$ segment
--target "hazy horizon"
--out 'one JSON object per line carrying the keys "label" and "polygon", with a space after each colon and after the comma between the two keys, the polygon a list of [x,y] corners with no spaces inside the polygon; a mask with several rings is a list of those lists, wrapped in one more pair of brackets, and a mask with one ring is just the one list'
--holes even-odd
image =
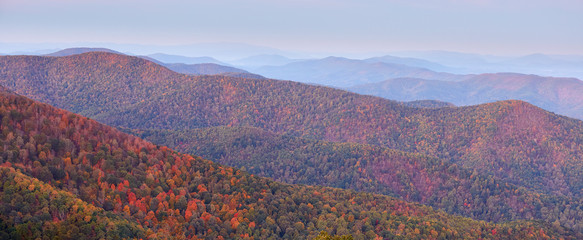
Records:
{"label": "hazy horizon", "polygon": [[[211,57],[218,58],[222,60],[234,60],[242,58],[263,55],[278,55],[290,58],[303,59],[309,59],[322,58],[331,56],[338,57],[344,57],[354,59],[363,59],[388,55],[397,56],[412,57],[418,53],[422,53],[467,54],[488,57],[513,58],[539,54],[551,56],[570,56],[583,57],[583,54],[550,54],[538,52],[534,52],[525,54],[492,54],[476,52],[470,52],[439,49],[406,49],[391,51],[357,51],[353,52],[333,51],[298,51],[239,42],[206,42],[177,45],[148,45],[136,43],[88,42],[73,42],[69,43],[61,42],[32,43],[0,42],[0,54],[13,54],[24,53],[41,55],[72,48],[104,48],[132,55],[150,55],[159,53],[173,55],[189,57]],[[233,54],[226,54],[228,52]]]}
{"label": "hazy horizon", "polygon": [[515,0],[511,2],[499,0],[448,0],[442,1],[422,0],[413,2],[401,0],[373,0],[369,1],[333,0],[312,1],[302,0],[269,1],[261,0],[238,1],[232,0],[210,1],[189,1],[175,0],[162,2],[150,0],[141,1],[133,0],[90,0],[81,2],[28,0],[5,0],[0,3],[0,28],[3,32],[0,42],[25,44],[58,43],[70,44],[74,47],[81,43],[131,44],[149,46],[180,46],[205,43],[240,43],[271,48],[294,54],[369,55],[399,51],[417,51],[438,50],[491,55],[519,56],[537,53],[567,55],[583,55],[583,2],[574,0],[536,1]]}

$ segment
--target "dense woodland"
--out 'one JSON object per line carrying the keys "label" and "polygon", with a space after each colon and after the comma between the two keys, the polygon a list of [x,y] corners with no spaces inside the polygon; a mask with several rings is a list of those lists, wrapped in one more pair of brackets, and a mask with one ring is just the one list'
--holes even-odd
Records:
{"label": "dense woodland", "polygon": [[189,76],[178,74],[153,63],[139,58],[107,53],[88,53],[61,58],[22,56],[0,56],[0,83],[16,92],[95,119],[111,125],[136,129],[163,129],[182,130],[213,126],[253,126],[277,133],[336,142],[351,142],[372,144],[442,158],[512,182],[528,188],[555,194],[580,196],[583,185],[581,160],[583,153],[583,125],[581,121],[557,116],[520,101],[509,101],[459,108],[418,109],[405,107],[398,103],[376,97],[364,96],[324,87],[313,86],[286,81],[234,78],[222,76]]}
{"label": "dense woodland", "polygon": [[182,130],[214,126],[253,126],[277,133],[336,142],[351,142],[372,144],[442,158],[512,182],[528,188],[555,194],[580,196],[583,183],[581,158],[583,154],[583,125],[580,121],[554,115],[521,101],[507,101],[469,107],[428,109],[410,108],[395,102],[375,97],[363,96],[329,88],[275,80],[233,78],[222,76],[188,76],[175,73],[158,65],[139,58],[107,53],[88,53],[60,58],[24,56],[0,57],[0,83],[17,92],[114,126],[138,129],[163,129]]}
{"label": "dense woodland", "polygon": [[[507,101],[468,107],[418,108],[375,97],[358,95],[340,90],[285,81],[222,76],[189,76],[176,73],[151,62],[139,58],[107,53],[88,53],[65,57],[0,56],[0,84],[18,93],[86,116],[148,138],[157,143],[246,169],[254,173],[293,183],[314,183],[396,196],[406,200],[425,203],[451,213],[496,222],[518,219],[541,220],[553,225],[582,230],[583,213],[581,206],[583,183],[583,122],[555,115],[524,102]],[[93,204],[108,211],[117,205],[103,197],[103,201]],[[127,173],[115,175],[120,180],[142,162],[124,168]],[[76,194],[84,201],[84,194],[95,194],[79,190]],[[343,231],[326,229],[328,233],[342,235]],[[150,146],[158,151],[175,153],[168,149]],[[110,163],[117,171],[119,158]],[[311,177],[312,172],[326,177],[318,179]],[[233,169],[233,175],[250,176]],[[164,163],[175,164],[164,155]],[[141,160],[141,146],[135,156]],[[144,173],[152,167],[148,165],[141,168]],[[189,176],[194,173],[188,169],[183,175]],[[317,235],[318,227],[308,233]],[[131,155],[129,150],[121,159]],[[169,193],[162,185],[162,192]]]}
{"label": "dense woodland", "polygon": [[57,189],[51,185],[23,173],[11,167],[1,166],[0,171],[0,203],[0,239],[115,239],[145,237],[145,229],[129,217],[121,213],[114,213],[84,202],[71,193]]}
{"label": "dense woodland", "polygon": [[487,221],[500,222],[522,219],[541,219],[579,230],[583,230],[583,204],[576,198],[535,192],[489,175],[482,174],[443,160],[418,154],[412,154],[371,145],[350,143],[337,143],[306,139],[276,134],[255,128],[243,127],[214,127],[187,131],[149,130],[127,130],[145,139],[165,145],[182,152],[196,154],[220,163],[244,169],[252,173],[273,178],[273,180],[295,184],[310,184],[336,187],[383,194],[429,205],[447,212]]}
{"label": "dense woodland", "polygon": [[180,238],[305,238],[316,237],[322,231],[337,235],[351,234],[356,239],[388,238],[449,239],[454,238],[531,239],[576,238],[577,234],[560,226],[537,222],[515,222],[499,225],[449,215],[421,205],[409,203],[386,196],[313,186],[287,185],[251,175],[242,171],[161,147],[80,116],[3,91],[0,96],[2,166],[0,170],[2,210],[2,235],[17,239],[33,237],[50,238],[57,236],[91,238],[144,237],[153,238],[169,236]]}

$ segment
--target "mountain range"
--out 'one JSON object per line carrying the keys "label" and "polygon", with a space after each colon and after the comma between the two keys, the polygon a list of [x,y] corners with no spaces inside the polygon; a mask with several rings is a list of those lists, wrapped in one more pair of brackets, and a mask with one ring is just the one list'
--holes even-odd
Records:
{"label": "mountain range", "polygon": [[458,81],[463,80],[465,76],[446,73],[439,73],[423,68],[409,66],[397,63],[390,63],[378,61],[367,61],[343,58],[339,57],[328,57],[323,59],[307,60],[291,63],[281,66],[266,66],[254,69],[255,73],[271,78],[290,80],[301,82],[337,87],[349,87],[362,84],[379,82],[390,78],[407,77],[411,77],[435,80]]}
{"label": "mountain range", "polygon": [[150,54],[146,56],[146,57],[157,60],[158,61],[170,64],[178,63],[189,64],[194,64],[211,63],[225,66],[229,66],[229,64],[220,61],[211,57],[189,57],[177,55],[172,55],[160,53],[155,53],[157,54]]}
{"label": "mountain range", "polygon": [[[388,197],[327,188],[284,185],[262,178],[258,178],[235,169],[215,164],[197,157],[179,154],[164,147],[157,146],[80,116],[3,91],[0,93],[3,136],[2,164],[0,171],[3,186],[0,190],[3,229],[2,234],[10,238],[60,237],[65,238],[162,238],[170,236],[177,238],[245,238],[304,238],[317,235],[320,229],[339,234],[351,233],[362,238],[410,236],[448,237],[512,236],[516,238],[524,234],[576,236],[572,232],[549,225],[525,222],[518,222],[508,225],[494,225],[446,215],[426,207],[407,203]],[[386,211],[381,215],[377,208]],[[425,223],[421,227],[415,223]]]}
{"label": "mountain range", "polygon": [[[350,234],[356,239],[390,238],[539,239],[578,239],[581,235],[557,224],[528,221],[495,224],[449,215],[431,208],[384,196],[331,188],[282,184],[193,156],[178,153],[166,147],[158,146],[85,117],[22,97],[2,87],[0,91],[1,142],[0,191],[0,234],[3,238],[16,239],[45,238],[90,239],[113,238],[143,238],[154,239],[170,237],[180,239],[211,238],[215,239],[252,238],[314,238],[323,230],[338,236]],[[63,76],[84,71],[92,72],[79,84],[94,90],[124,78],[165,80],[171,75],[178,82],[184,79],[192,80],[198,77],[181,75],[139,58],[107,53],[86,53],[67,57],[10,57],[2,61],[2,80],[11,75],[25,79],[30,74],[39,74],[47,85],[71,84]],[[84,59],[96,65],[91,69],[75,68],[68,64],[83,64]],[[133,101],[133,96],[109,103],[105,97],[105,105],[116,105],[125,101]],[[141,81],[132,86],[156,92],[144,85],[150,81]],[[144,71],[145,75],[131,74],[128,69]],[[15,65],[31,72],[13,72]],[[78,97],[89,92],[78,89]],[[47,65],[55,71],[45,72]],[[68,95],[74,103],[78,99]]]}
{"label": "mountain range", "polygon": [[417,58],[398,57],[389,55],[385,55],[385,56],[369,58],[362,60],[370,63],[375,63],[380,62],[392,64],[399,64],[414,67],[426,69],[437,72],[443,72],[454,73],[458,71],[458,69],[446,66],[439,63]]}
{"label": "mountain range", "polygon": [[[537,75],[530,75],[514,73],[460,74],[453,74],[448,72],[458,72],[456,68],[443,66],[437,63],[415,58],[404,58],[389,56],[361,60],[331,57],[320,59],[299,61],[280,66],[267,66],[255,68],[254,72],[270,78],[282,79],[341,88],[361,94],[367,94],[400,101],[435,100],[449,102],[459,106],[473,105],[511,99],[522,100],[556,113],[576,118],[583,119],[583,100],[580,93],[583,88],[583,81],[573,78],[542,77]],[[487,62],[477,56],[464,56],[475,62]]]}
{"label": "mountain range", "polygon": [[394,56],[423,59],[450,67],[449,72],[460,74],[475,74],[505,72],[512,72],[526,74],[533,74],[542,76],[571,77],[583,79],[583,56],[573,55],[561,55],[533,54],[515,57],[501,56],[495,56],[463,53],[442,51],[409,51],[407,52],[394,52],[390,54]]}
{"label": "mountain range", "polygon": [[[378,98],[359,95],[343,91],[291,82],[262,79],[238,79],[221,76],[190,76],[178,74],[151,62],[139,58],[107,53],[88,53],[61,58],[36,57],[32,56],[0,57],[0,83],[15,91],[115,126],[139,129],[170,129],[179,130],[226,125],[258,127],[278,133],[288,133],[294,136],[341,142],[346,141],[379,145],[406,151],[423,153],[430,156],[452,158],[465,163],[485,158],[508,159],[484,168],[504,178],[520,178],[522,183],[531,185],[536,183],[520,175],[508,174],[513,169],[524,173],[539,171],[533,167],[519,169],[504,161],[521,162],[513,155],[525,151],[524,146],[543,147],[534,157],[546,161],[545,155],[564,155],[566,159],[578,159],[577,146],[567,147],[567,140],[578,136],[561,128],[538,129],[534,131],[525,131],[531,126],[549,125],[576,126],[581,122],[557,117],[523,102],[504,102],[461,108],[422,109],[405,107],[398,103]],[[502,145],[511,140],[517,140],[523,146],[515,151],[483,151],[494,145]],[[543,188],[568,194],[577,194],[576,187],[563,189],[548,185]],[[553,142],[550,146],[528,141],[531,137],[544,138]],[[519,122],[517,116],[528,113],[529,121]],[[580,182],[574,176],[569,181]],[[565,164],[570,162],[554,159]],[[555,144],[561,149],[552,149]]]}
{"label": "mountain range", "polygon": [[[359,95],[331,88],[278,80],[234,78],[226,76],[190,76],[177,73],[147,60],[118,54],[94,52],[64,57],[0,56],[0,83],[16,92],[86,116],[149,138],[158,143],[181,148],[185,151],[202,152],[216,160],[242,167],[269,177],[284,176],[279,180],[309,179],[305,167],[323,166],[319,173],[329,176],[321,184],[393,195],[404,199],[426,203],[449,212],[491,221],[531,219],[580,230],[582,174],[581,160],[583,125],[581,121],[556,115],[521,101],[506,101],[466,107],[424,108],[411,108],[400,103],[376,97]],[[167,136],[185,136],[188,141],[169,143]],[[260,158],[266,149],[281,149],[270,153],[279,156]],[[500,213],[488,210],[510,201]],[[350,177],[328,170],[342,168]],[[431,185],[429,179],[440,179],[445,184]],[[273,160],[273,164],[269,165],[253,161]],[[361,158],[370,160],[358,163],[361,167],[354,167]],[[370,180],[367,186],[362,180]]]}
{"label": "mountain range", "polygon": [[[244,70],[230,66],[210,57],[188,57],[173,55],[162,54],[151,54],[147,56],[137,56],[163,66],[173,71],[180,73],[192,75],[223,75],[236,77],[255,78],[263,78],[262,76],[250,73]],[[105,48],[69,48],[45,55],[48,56],[61,56],[59,57],[74,55],[91,52],[106,52],[108,53],[123,54],[113,50]]]}
{"label": "mountain range", "polygon": [[[583,103],[579,93],[583,83],[574,79],[507,73],[494,73],[475,75],[454,75],[449,73],[461,73],[466,64],[488,66],[497,63],[503,66],[516,66],[559,69],[576,67],[583,63],[583,59],[576,56],[556,56],[536,54],[518,58],[500,57],[444,52],[404,52],[396,54],[417,56],[453,64],[458,67],[450,67],[419,58],[386,56],[361,60],[331,57],[319,60],[315,59],[309,60],[290,59],[279,55],[258,55],[229,62],[253,72],[260,72],[269,77],[340,87],[353,92],[378,96],[389,99],[401,101],[436,100],[449,102],[459,106],[471,105],[511,99],[522,100],[556,113],[576,118],[583,119]],[[214,74],[246,78],[263,78],[263,76],[233,67],[209,57],[190,57],[162,54],[152,54],[141,58],[156,62],[176,72],[195,75]],[[71,48],[48,54],[54,56],[64,56],[94,51],[120,53],[113,50],[102,48]],[[366,82],[360,85],[345,87],[355,82]],[[161,61],[151,57],[158,57]]]}
{"label": "mountain range", "polygon": [[378,96],[401,101],[409,101],[425,99],[433,99],[452,103],[459,106],[472,105],[503,100],[520,99],[562,115],[583,119],[583,81],[573,78],[539,77],[541,76],[510,73],[499,73],[497,74],[483,74],[472,76],[465,80],[458,82],[438,81],[413,78],[399,78],[386,80],[381,82],[362,85],[349,88],[349,90],[358,93]]}
{"label": "mountain range", "polygon": [[269,66],[280,66],[299,61],[302,61],[298,59],[291,59],[281,55],[273,54],[264,54],[260,55],[256,55],[236,60],[229,61],[230,64],[252,71],[258,67]]}

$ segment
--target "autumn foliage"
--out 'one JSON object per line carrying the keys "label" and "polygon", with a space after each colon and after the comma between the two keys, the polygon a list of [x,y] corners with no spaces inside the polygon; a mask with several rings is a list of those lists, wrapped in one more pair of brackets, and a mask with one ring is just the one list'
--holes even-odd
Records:
{"label": "autumn foliage", "polygon": [[[311,238],[324,231],[337,235],[351,234],[357,239],[405,237],[430,239],[445,238],[541,238],[576,237],[575,233],[554,225],[529,222],[516,222],[511,224],[499,225],[452,216],[420,205],[408,203],[385,196],[335,189],[284,184],[258,177],[196,157],[177,153],[165,147],[161,147],[80,116],[3,91],[0,95],[2,182],[1,195],[3,211],[0,216],[4,236],[18,237],[47,237],[56,236],[90,238],[108,237],[107,231],[112,230],[118,236],[157,238],[172,236],[176,238]],[[84,229],[75,235],[50,229],[75,229]],[[62,198],[45,197],[51,191]],[[31,200],[18,201],[18,196]]]}
{"label": "autumn foliage", "polygon": [[[520,101],[509,101],[459,108],[415,108],[376,97],[358,95],[340,90],[285,81],[222,76],[184,76],[144,59],[108,53],[87,53],[68,57],[0,56],[0,84],[18,93],[85,116],[80,116],[3,91],[0,111],[2,163],[8,170],[22,173],[112,215],[112,222],[128,218],[139,227],[129,233],[146,237],[173,236],[180,238],[313,238],[321,231],[340,236],[350,233],[355,239],[394,238],[550,238],[575,234],[568,229],[582,230],[583,148],[583,124],[579,121],[555,115]],[[217,161],[248,169],[253,173],[292,183],[318,184],[384,194],[427,204],[451,213],[496,222],[500,225],[457,217],[390,197],[344,190],[281,184],[197,157],[202,154]],[[18,213],[3,213],[2,218],[10,235],[23,223]],[[156,145],[98,123],[89,117],[155,141]],[[175,152],[162,144],[194,154],[186,155]],[[517,219],[541,221],[501,223]]]}

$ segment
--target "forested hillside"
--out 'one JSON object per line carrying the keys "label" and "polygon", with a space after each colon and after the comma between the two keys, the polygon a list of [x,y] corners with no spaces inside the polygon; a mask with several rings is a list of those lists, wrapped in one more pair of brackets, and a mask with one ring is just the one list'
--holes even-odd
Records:
{"label": "forested hillside", "polygon": [[[160,147],[78,115],[1,90],[0,97],[1,134],[0,139],[2,167],[0,174],[3,184],[0,189],[2,229],[2,235],[18,238],[61,236],[65,237],[100,238],[136,237],[161,238],[171,236],[177,238],[304,238],[315,237],[322,230],[338,235],[351,234],[357,239],[386,238],[416,238],[431,239],[444,238],[541,239],[578,238],[575,233],[555,225],[532,222],[517,222],[499,225],[448,215],[420,205],[408,203],[385,196],[329,188],[282,184],[193,156],[180,154],[165,147]],[[119,235],[105,235],[88,229],[119,230]],[[77,233],[61,231],[79,229]]]}
{"label": "forested hillside", "polygon": [[383,194],[429,205],[447,212],[477,219],[495,222],[502,222],[520,219],[540,219],[583,231],[583,203],[577,198],[538,193],[489,175],[482,174],[450,162],[418,154],[412,154],[371,145],[350,143],[337,143],[305,139],[283,135],[278,135],[261,129],[244,127],[215,127],[184,131],[152,130],[128,130],[150,141],[161,143],[182,152],[195,153],[219,163],[245,169],[251,173],[269,177],[281,182],[329,186]]}
{"label": "forested hillside", "polygon": [[[361,164],[361,169],[379,169],[365,173],[347,173],[349,178],[374,181],[388,185],[383,190],[351,183],[343,176],[327,179],[319,183],[389,194],[417,201],[423,201],[446,211],[489,220],[524,219],[538,219],[580,229],[583,213],[579,204],[583,187],[583,122],[550,113],[527,103],[518,101],[507,101],[460,108],[411,108],[399,103],[376,97],[359,95],[336,89],[277,80],[235,78],[223,76],[189,76],[175,73],[163,67],[138,58],[106,53],[88,53],[63,58],[11,56],[0,57],[0,82],[17,92],[84,115],[114,126],[134,129],[182,131],[189,137],[199,137],[189,149],[212,154],[216,149],[200,147],[221,144],[241,144],[226,138],[211,143],[208,137],[188,133],[199,128],[214,127],[253,127],[271,134],[280,145],[246,145],[241,156],[263,153],[267,147],[286,147],[302,149],[304,156],[284,167],[275,160],[272,174],[290,172],[288,178],[307,179],[306,172],[297,171],[306,159],[323,159],[317,146],[326,146],[323,152],[330,160],[347,159],[345,169],[357,171],[350,159],[366,158],[368,154],[378,157]],[[432,185],[421,185],[423,177],[441,179],[442,174],[445,182],[452,181],[451,187],[425,193]],[[407,185],[407,173],[425,168],[428,175],[416,175],[419,182]],[[506,205],[512,209],[489,212],[497,204],[515,196],[519,199]],[[354,157],[340,154],[339,149],[358,152]],[[254,165],[244,165],[249,158],[235,159],[251,171]],[[261,134],[251,134],[251,141],[262,142]],[[239,149],[239,145],[223,146],[226,152]],[[417,167],[410,161],[429,162],[423,168]],[[454,196],[464,196],[453,203],[447,202]],[[388,166],[401,166],[400,174]],[[270,175],[269,171],[262,169],[261,174]],[[484,188],[494,193],[482,193]],[[156,143],[167,144],[163,139]],[[461,207],[466,202],[470,207]]]}
{"label": "forested hillside", "polygon": [[95,115],[95,118],[113,125],[138,129],[168,129],[183,130],[200,127],[217,126],[251,126],[299,137],[339,142],[351,142],[372,144],[410,152],[416,152],[448,160],[532,189],[569,196],[580,196],[583,185],[581,156],[582,157],[583,122],[551,114],[524,102],[514,101],[500,102],[469,107],[429,109],[407,108],[397,103],[377,98],[357,95],[337,90],[288,82],[268,80],[233,79],[218,77],[201,78],[192,86],[130,106],[118,112],[111,112]]}
{"label": "forested hillside", "polygon": [[141,238],[145,237],[145,230],[131,218],[121,213],[107,212],[100,208],[79,199],[73,194],[62,190],[58,190],[49,184],[24,174],[12,167],[2,166],[0,170],[0,224],[0,239],[102,239]]}

